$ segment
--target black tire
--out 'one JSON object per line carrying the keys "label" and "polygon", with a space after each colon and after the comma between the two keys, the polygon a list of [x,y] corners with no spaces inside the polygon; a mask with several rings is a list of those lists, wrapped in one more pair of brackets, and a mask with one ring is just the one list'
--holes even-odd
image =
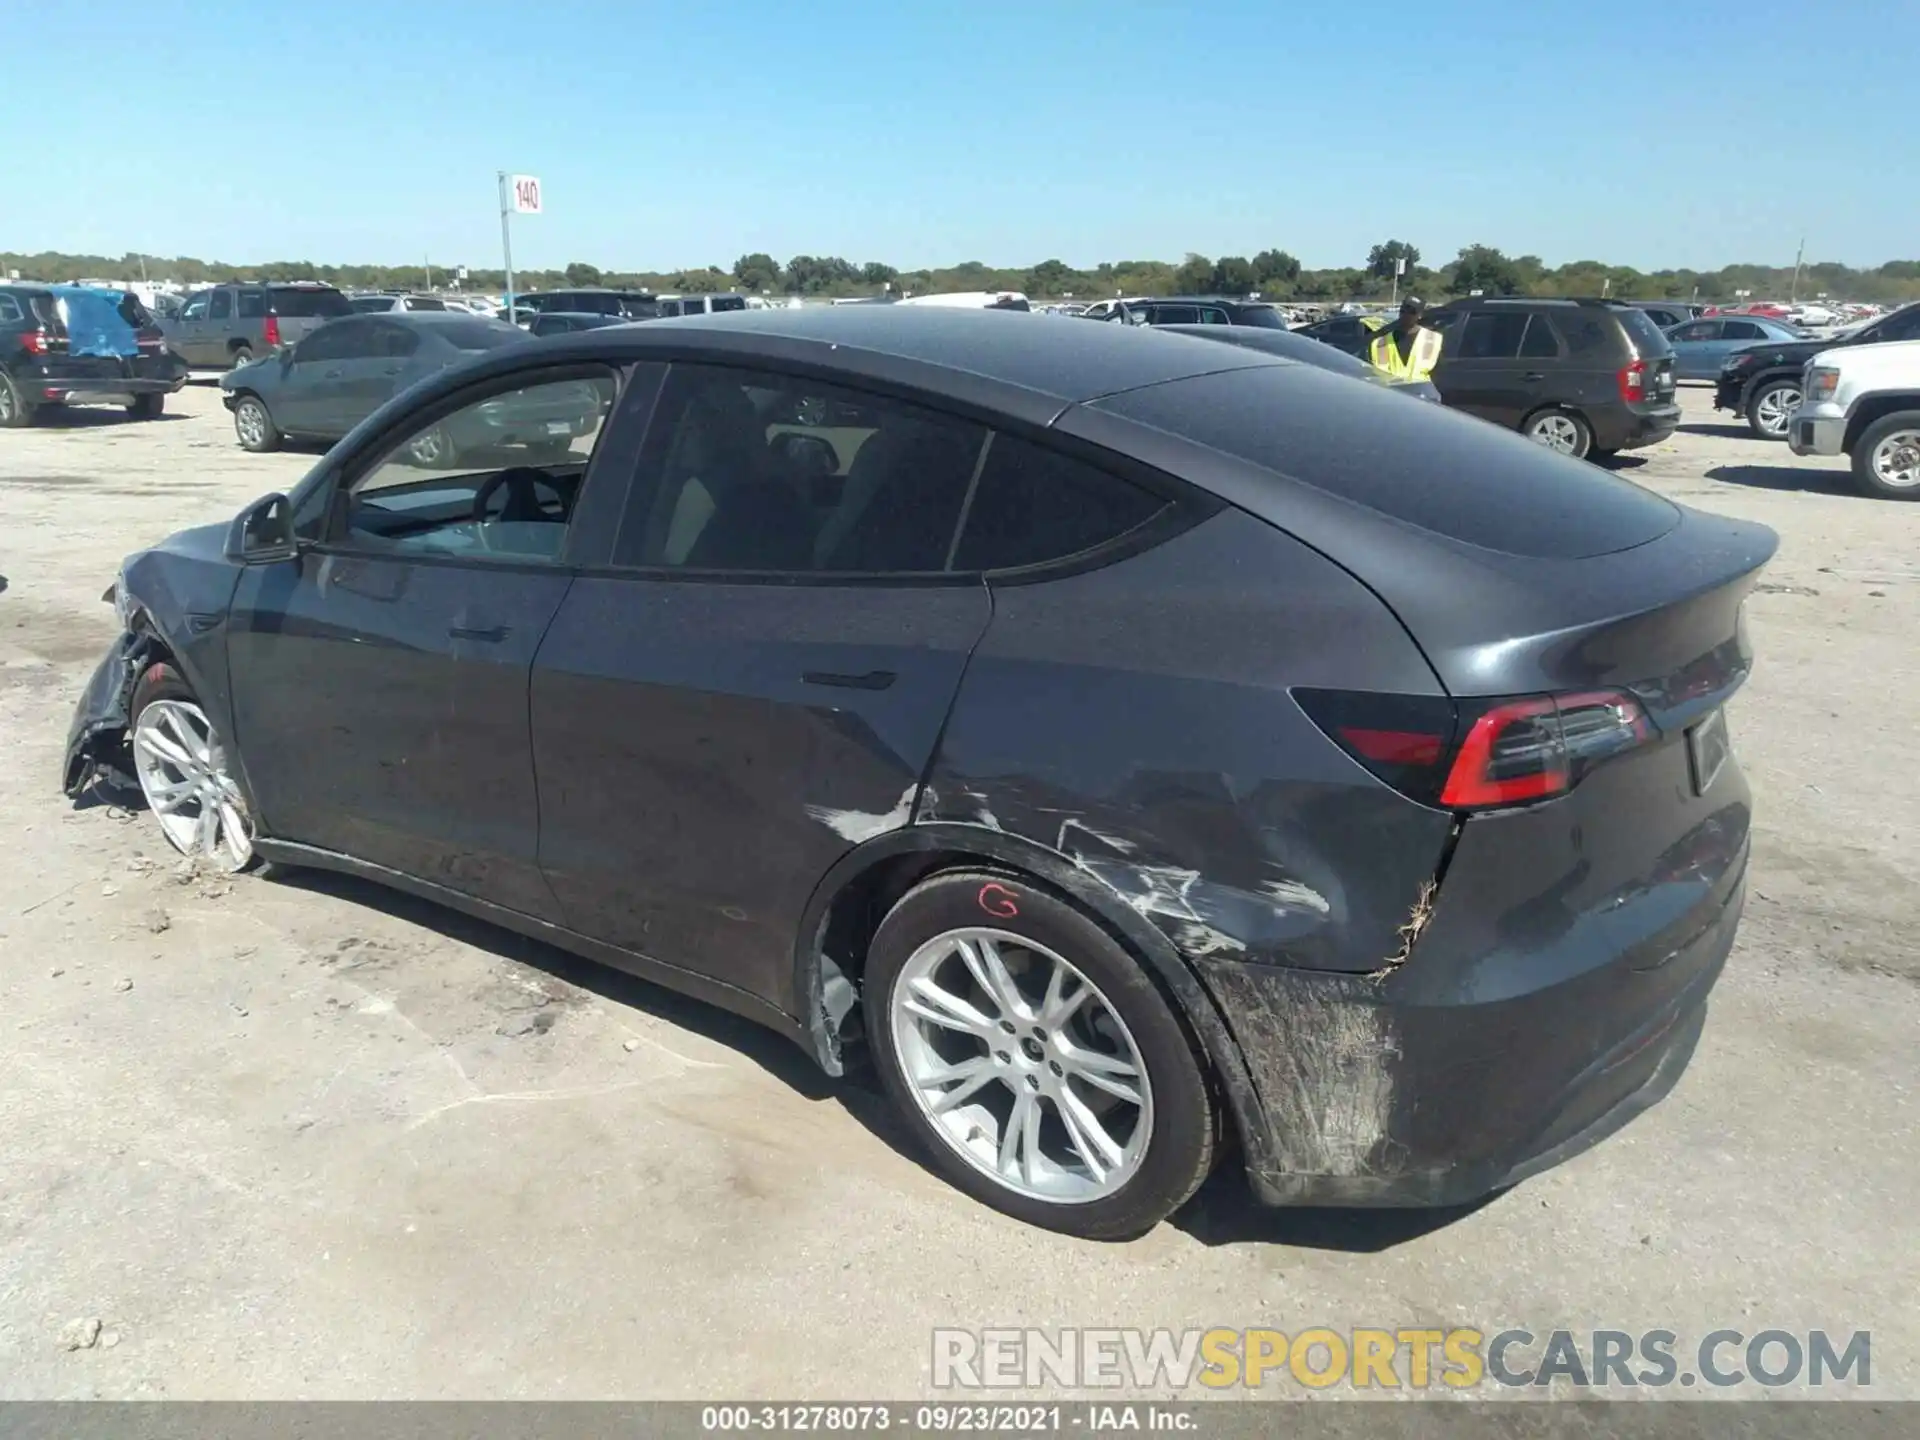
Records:
{"label": "black tire", "polygon": [[407,450],[414,462],[425,468],[445,470],[457,466],[460,459],[460,448],[445,426],[435,425],[408,443]]}
{"label": "black tire", "polygon": [[243,448],[253,453],[268,453],[279,449],[284,438],[264,401],[249,391],[239,396],[234,406],[234,420],[237,439]]}
{"label": "black tire", "polygon": [[[207,711],[183,675],[169,661],[158,661],[148,666],[135,684],[128,706],[129,736],[142,711],[153,701],[168,699],[188,702],[201,708],[203,715]],[[285,874],[287,868],[263,859],[256,853],[239,872],[269,879]],[[249,796],[247,806],[250,816],[254,809]],[[222,745],[230,749],[231,745],[222,738]],[[253,823],[257,836],[257,820]]]}
{"label": "black tire", "polygon": [[[1800,380],[1792,377],[1779,377],[1756,386],[1750,395],[1745,407],[1745,414],[1750,428],[1758,438],[1773,440],[1786,440],[1788,427],[1783,419],[1777,429],[1768,429],[1761,419],[1763,408],[1778,408],[1782,414],[1797,404],[1801,393]],[[1792,405],[1776,398],[1789,393],[1793,396]]]}
{"label": "black tire", "polygon": [[[1909,484],[1889,483],[1880,473],[1879,464],[1883,458],[1880,452],[1893,441],[1900,452],[1920,451],[1920,410],[1908,410],[1883,416],[1868,427],[1856,440],[1850,456],[1854,477],[1865,493],[1880,498],[1903,500],[1920,500],[1920,480]],[[1903,468],[1920,475],[1920,462],[1913,462]],[[1903,443],[1894,440],[1900,435],[1908,437]]]}
{"label": "black tire", "polygon": [[237,369],[253,361],[254,356],[250,346],[245,344],[241,344],[234,347],[230,353],[230,368]]}
{"label": "black tire", "polygon": [[34,422],[35,409],[25,398],[11,377],[4,370],[0,370],[0,428],[26,428]]}
{"label": "black tire", "polygon": [[1617,448],[1609,449],[1590,447],[1586,458],[1591,462],[1604,465],[1609,464],[1618,458],[1620,452]]}
{"label": "black tire", "polygon": [[152,393],[135,397],[132,403],[126,407],[130,417],[135,420],[150,420],[159,418],[164,412],[165,396],[159,393]]}
{"label": "black tire", "polygon": [[[1200,1048],[1168,997],[1140,963],[1100,925],[1077,908],[1018,875],[980,870],[946,872],[917,885],[891,909],[873,938],[864,977],[865,1027],[876,1068],[893,1103],[937,1170],[957,1188],[997,1210],[1036,1226],[1095,1240],[1124,1240],[1143,1234],[1180,1207],[1204,1181],[1214,1161],[1217,1131],[1214,1104]],[[1068,960],[1096,988],[1133,1037],[1151,1092],[1153,1126],[1136,1174],[1110,1195],[1082,1202],[1049,1201],[1018,1192],[965,1160],[922,1111],[898,1055],[889,1016],[896,985],[907,962],[928,939],[969,926],[995,929],[1032,940]]]}
{"label": "black tire", "polygon": [[1546,406],[1526,416],[1520,427],[1520,432],[1528,438],[1544,445],[1535,434],[1536,428],[1549,419],[1565,423],[1571,429],[1572,439],[1570,448],[1563,450],[1556,446],[1546,446],[1577,459],[1587,459],[1592,449],[1592,430],[1585,418],[1576,412],[1557,406]]}

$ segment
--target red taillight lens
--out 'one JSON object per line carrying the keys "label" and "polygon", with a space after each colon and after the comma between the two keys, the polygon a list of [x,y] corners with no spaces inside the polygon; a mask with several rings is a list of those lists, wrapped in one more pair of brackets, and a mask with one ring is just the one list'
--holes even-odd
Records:
{"label": "red taillight lens", "polygon": [[1603,691],[1497,702],[1482,710],[1467,729],[1439,797],[1445,808],[1474,809],[1518,804],[1566,793],[1597,763],[1654,737],[1653,729],[1638,701],[1623,692]]}
{"label": "red taillight lens", "polygon": [[281,342],[280,332],[276,316],[270,313],[265,317],[264,334],[264,342],[270,348],[277,348]]}
{"label": "red taillight lens", "polygon": [[1377,778],[1422,804],[1462,810],[1506,807],[1551,798],[1571,790],[1594,765],[1657,736],[1640,703],[1623,691],[1600,691],[1463,703],[1458,709],[1446,698],[1377,693],[1298,689],[1292,695],[1318,727]]}
{"label": "red taillight lens", "polygon": [[49,352],[48,338],[44,329],[23,332],[20,343],[29,355],[44,356]]}
{"label": "red taillight lens", "polygon": [[1644,361],[1636,359],[1617,372],[1617,380],[1622,398],[1629,402],[1639,402],[1645,398],[1646,366]]}

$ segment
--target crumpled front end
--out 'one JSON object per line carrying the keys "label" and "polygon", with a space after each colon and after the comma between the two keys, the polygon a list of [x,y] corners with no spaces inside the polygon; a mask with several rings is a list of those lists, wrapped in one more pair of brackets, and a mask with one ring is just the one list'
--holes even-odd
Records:
{"label": "crumpled front end", "polygon": [[69,730],[63,772],[63,792],[75,798],[100,778],[119,788],[134,788],[137,784],[128,759],[126,741],[132,690],[157,643],[149,634],[128,631],[121,634],[100,661],[79,700]]}

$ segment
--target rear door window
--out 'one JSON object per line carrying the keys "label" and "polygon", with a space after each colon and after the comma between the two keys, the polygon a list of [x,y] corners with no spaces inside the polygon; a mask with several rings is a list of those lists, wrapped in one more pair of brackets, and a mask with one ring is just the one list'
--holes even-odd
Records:
{"label": "rear door window", "polygon": [[1673,528],[1678,513],[1668,501],[1596,466],[1560,464],[1509,432],[1304,366],[1260,366],[1152,385],[1093,402],[1092,406],[1207,446],[1386,516],[1474,546],[1523,556],[1569,558],[1609,553],[1644,543]]}
{"label": "rear door window", "polygon": [[240,319],[259,319],[264,317],[267,310],[266,297],[263,291],[255,290],[242,290],[237,294],[237,314]]}
{"label": "rear door window", "polygon": [[1505,359],[1518,357],[1530,316],[1524,311],[1501,310],[1476,312],[1470,315],[1454,350],[1454,359]]}
{"label": "rear door window", "polygon": [[1190,305],[1157,305],[1151,308],[1150,323],[1157,325],[1186,324],[1200,323],[1200,313],[1197,307]]}
{"label": "rear door window", "polygon": [[181,319],[185,321],[198,321],[207,318],[211,295],[205,291],[188,298],[181,311]]}
{"label": "rear door window", "polygon": [[219,290],[212,293],[208,314],[211,320],[224,320],[232,317],[233,305],[232,293],[225,290]]}
{"label": "rear door window", "polygon": [[965,571],[988,571],[1020,568],[1060,560],[1098,548],[1146,524],[1168,505],[1167,499],[1077,459],[1006,433],[994,435],[970,503],[952,568]]}
{"label": "rear door window", "polygon": [[1521,343],[1519,353],[1522,358],[1557,358],[1560,352],[1558,339],[1545,315],[1536,313],[1530,316]]}
{"label": "rear door window", "polygon": [[1723,338],[1728,340],[1747,341],[1758,341],[1768,338],[1768,332],[1759,325],[1750,321],[1730,320],[1724,323]]}
{"label": "rear door window", "polygon": [[710,302],[710,309],[715,312],[724,312],[741,311],[747,308],[744,297],[740,296],[714,296]]}
{"label": "rear door window", "polygon": [[1680,342],[1702,342],[1713,341],[1721,338],[1722,322],[1716,321],[1697,321],[1679,328],[1671,334],[1670,340]]}
{"label": "rear door window", "polygon": [[614,563],[639,567],[757,574],[926,574],[946,571],[987,432],[982,426],[899,401],[802,379],[718,366],[675,365],[661,391],[615,546]]}

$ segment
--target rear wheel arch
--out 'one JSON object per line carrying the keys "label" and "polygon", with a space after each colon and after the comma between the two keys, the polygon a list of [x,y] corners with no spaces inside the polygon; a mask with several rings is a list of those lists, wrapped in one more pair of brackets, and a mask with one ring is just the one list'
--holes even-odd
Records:
{"label": "rear wheel arch", "polygon": [[1193,1033],[1221,1099],[1220,1115],[1232,1114],[1236,1133],[1247,1148],[1263,1144],[1268,1129],[1245,1060],[1210,991],[1169,939],[1114,891],[1061,854],[1022,837],[977,826],[937,823],[909,826],[869,841],[842,858],[818,884],[797,933],[794,991],[815,1058],[831,1075],[844,1073],[848,1056],[865,1046],[856,1026],[849,1032],[848,1016],[858,1016],[867,946],[893,904],[924,880],[948,871],[981,871],[1038,888],[1081,911],[1129,952],[1161,989],[1177,1019]]}

